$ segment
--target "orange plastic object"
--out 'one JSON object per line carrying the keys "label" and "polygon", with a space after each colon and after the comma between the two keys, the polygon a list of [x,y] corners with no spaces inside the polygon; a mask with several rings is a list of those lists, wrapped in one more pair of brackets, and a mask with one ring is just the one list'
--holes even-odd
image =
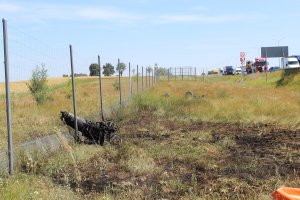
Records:
{"label": "orange plastic object", "polygon": [[276,190],[276,191],[272,193],[272,195],[274,199],[275,200],[300,200],[300,189],[296,188],[283,187]]}

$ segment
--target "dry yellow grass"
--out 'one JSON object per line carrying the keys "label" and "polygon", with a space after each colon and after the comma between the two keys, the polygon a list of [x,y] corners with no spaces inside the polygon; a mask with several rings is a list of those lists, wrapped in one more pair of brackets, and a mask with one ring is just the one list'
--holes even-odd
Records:
{"label": "dry yellow grass", "polygon": [[[290,126],[296,127],[299,123],[300,91],[283,88],[262,87],[221,80],[217,82],[173,81],[164,81],[137,99],[127,109],[135,108],[130,112],[130,119],[123,121],[120,132],[123,137],[124,142],[121,148],[78,145],[74,147],[74,157],[82,173],[83,180],[88,180],[98,184],[103,174],[109,177],[114,177],[114,185],[106,188],[101,193],[94,193],[89,190],[91,196],[84,197],[79,193],[74,194],[71,190],[62,190],[63,198],[73,198],[84,199],[90,197],[97,199],[125,199],[130,198],[141,199],[152,193],[153,197],[156,187],[160,185],[163,193],[186,199],[224,199],[224,195],[228,197],[230,192],[234,191],[236,199],[269,199],[270,193],[279,185],[288,183],[293,186],[299,184],[297,179],[289,182],[289,178],[280,177],[276,174],[270,178],[263,180],[256,172],[261,168],[273,171],[267,167],[259,165],[256,157],[250,159],[248,154],[236,162],[232,153],[245,148],[238,144],[240,129],[231,134],[231,129],[222,129],[224,124],[229,128],[231,124],[222,122],[271,123],[276,123],[275,127]],[[58,114],[61,109],[72,111],[70,92],[71,86],[68,81],[51,92],[53,100],[43,105],[37,106],[30,95],[13,96],[13,114],[14,142],[20,142],[51,133],[54,127],[61,125],[58,118]],[[99,118],[99,87],[97,78],[83,78],[76,81],[78,112],[81,116],[95,119]],[[51,176],[50,171],[56,171],[57,175],[64,175],[70,170],[70,163],[74,163],[74,159],[69,158],[67,152],[61,152],[55,157],[49,158],[45,170],[49,173],[41,180],[50,180],[46,176]],[[118,77],[103,80],[104,101],[106,106],[118,101],[118,93],[113,86]],[[203,125],[198,124],[199,131],[191,126],[202,120],[217,125],[216,130],[214,125],[207,130],[202,130]],[[125,97],[129,95],[128,79],[124,76],[122,92]],[[55,199],[53,195],[60,191],[60,187],[50,185],[49,197]],[[0,194],[14,189],[12,183],[4,186]],[[32,187],[41,194],[45,186],[41,184]],[[247,176],[241,178],[234,175],[234,170],[242,175],[245,168]],[[15,194],[30,190],[26,188],[16,188]],[[19,182],[28,184],[32,177],[26,177]],[[215,138],[214,134],[220,132],[224,133],[224,138]],[[191,91],[194,96],[188,97],[184,96],[187,91]],[[290,154],[288,159],[299,159],[296,154],[293,158]],[[251,150],[252,145],[246,145],[245,149]],[[1,117],[1,127],[5,127],[4,121]],[[267,157],[261,157],[259,161],[264,162]],[[133,112],[140,108],[146,115],[141,112]],[[257,175],[257,180],[248,175]],[[164,93],[168,93],[170,97],[163,97]],[[212,179],[206,180],[210,173]],[[254,133],[258,139],[260,133]],[[138,133],[143,128],[146,132]],[[214,123],[210,121],[218,121],[223,123]],[[2,137],[2,145],[6,140]],[[133,132],[137,137],[131,137]],[[216,177],[219,173],[224,176]],[[282,146],[284,151],[288,147]],[[236,150],[231,153],[230,148]],[[113,181],[109,178],[107,182]],[[69,179],[65,182],[70,183]]]}
{"label": "dry yellow grass", "polygon": [[[71,90],[71,83],[70,78],[52,78],[48,80],[50,88],[50,95],[51,99],[43,105],[37,105],[29,92],[25,82],[15,82],[11,83],[11,102],[13,139],[15,144],[53,133],[53,127],[58,126],[65,126],[60,122],[59,115],[60,111],[66,111],[73,112]],[[99,114],[100,110],[99,105],[100,100],[99,89],[99,81],[98,77],[76,77],[75,81],[77,104],[77,111],[79,116],[86,117],[95,120],[100,120]],[[105,110],[113,104],[117,104],[119,100],[119,91],[117,91],[113,85],[118,82],[118,77],[103,77],[103,99]],[[6,149],[6,124],[5,103],[4,92],[1,99],[0,97],[0,149],[2,148]],[[128,77],[121,77],[122,87],[122,99],[128,98],[129,94],[129,82]],[[133,79],[132,85],[133,93],[136,93],[136,83]],[[2,91],[4,91],[4,86],[2,82]],[[139,85],[139,89],[141,92],[141,82]]]}
{"label": "dry yellow grass", "polygon": [[[10,83],[10,87],[11,93],[22,93],[29,92],[28,86],[25,84],[29,82],[30,81],[15,81],[17,82],[12,82]],[[51,86],[53,86],[65,83],[70,79],[68,78],[49,78],[48,80],[48,84]],[[5,94],[5,83],[0,83],[0,95]]]}
{"label": "dry yellow grass", "polygon": [[[157,104],[157,109],[161,109],[165,112],[175,116],[189,117],[207,121],[220,121],[266,123],[274,123],[296,127],[300,125],[300,100],[299,102],[300,92],[296,90],[292,90],[284,88],[276,88],[256,87],[233,83],[220,82],[216,83],[212,82],[197,82],[165,81],[160,84],[160,87],[155,88],[149,98],[153,98],[153,105]],[[166,93],[170,94],[170,98],[161,99],[159,104],[154,102],[159,101],[156,97]],[[190,90],[193,93],[194,97],[185,98],[185,93]]]}
{"label": "dry yellow grass", "polygon": [[[299,91],[290,89],[269,87],[261,87],[238,83],[228,82],[225,77],[225,82],[220,80],[207,82],[195,81],[161,81],[159,87],[153,88],[146,98],[146,101],[153,101],[154,106],[160,107],[159,109],[163,112],[175,116],[187,116],[207,121],[232,121],[255,122],[268,122],[291,126],[299,126],[300,113],[298,112],[300,107],[300,95]],[[18,143],[52,133],[54,126],[63,126],[59,119],[59,112],[63,110],[73,112],[72,106],[71,87],[70,78],[51,78],[48,83],[53,89],[50,90],[51,99],[43,105],[37,105],[29,92],[23,92],[27,90],[26,82],[21,82],[11,83],[12,89],[12,123],[14,143]],[[78,115],[84,117],[95,120],[100,120],[99,109],[99,82],[98,77],[82,77],[76,79],[77,107]],[[113,104],[118,104],[119,98],[119,93],[113,85],[117,83],[119,77],[103,77],[103,93],[104,107],[108,107]],[[1,117],[0,122],[0,147],[6,148],[6,131],[5,100],[2,95],[0,102],[0,113]],[[122,77],[122,99],[126,99],[129,95],[129,82],[128,77]],[[186,101],[184,95],[186,91],[191,91],[195,96]],[[170,98],[160,99],[160,96],[166,93],[170,93]],[[136,92],[136,82],[134,78],[132,87],[134,95]],[[140,78],[139,83],[139,91],[141,92],[142,83]],[[154,98],[157,100],[150,100]]]}

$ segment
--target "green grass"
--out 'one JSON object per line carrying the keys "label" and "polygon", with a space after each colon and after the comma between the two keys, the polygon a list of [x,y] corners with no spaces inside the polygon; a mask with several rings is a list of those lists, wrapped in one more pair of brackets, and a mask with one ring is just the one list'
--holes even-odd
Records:
{"label": "green grass", "polygon": [[[236,141],[234,135],[229,134],[220,140],[213,142],[213,134],[219,130],[207,131],[187,131],[177,127],[190,125],[197,121],[256,124],[263,123],[274,124],[280,127],[300,128],[300,105],[299,76],[298,72],[284,74],[280,72],[268,73],[268,82],[265,81],[265,74],[254,74],[247,76],[214,76],[206,77],[205,82],[197,81],[161,81],[159,85],[138,96],[134,96],[130,104],[114,114],[113,118],[117,120],[120,127],[120,133],[124,140],[122,145],[118,147],[107,146],[103,147],[91,145],[74,145],[70,146],[65,143],[60,151],[48,156],[23,156],[17,166],[18,170],[14,177],[0,176],[0,196],[7,199],[138,199],[160,197],[161,193],[177,199],[229,199],[232,190],[236,193],[235,198],[242,199],[270,199],[269,193],[281,185],[295,185],[299,182],[277,175],[270,178],[260,180],[251,176],[241,180],[234,176],[217,177],[211,184],[200,182],[205,180],[205,176],[197,179],[197,169],[202,168],[206,174],[210,172],[215,173],[225,170],[238,173],[242,171],[254,172],[260,169],[259,157],[244,158],[243,162],[226,162],[224,155],[228,155],[228,149],[236,147]],[[70,82],[65,82],[52,87],[51,91],[54,100],[42,106],[38,106],[33,103],[30,95],[26,93],[14,96],[13,109],[13,125],[16,143],[52,133],[65,126],[59,120],[58,115],[60,110],[72,110],[70,92]],[[79,115],[91,119],[98,119],[98,79],[79,79],[76,85],[78,95]],[[74,184],[81,184],[90,181],[96,185],[102,177],[115,177],[105,188],[102,192],[86,192],[74,189]],[[118,100],[118,94],[112,86],[114,79],[106,83],[106,90],[110,97],[105,97],[106,106]],[[1,123],[0,134],[3,138],[0,142],[1,146],[6,146],[4,117]],[[128,137],[128,135],[144,134],[146,138]],[[191,91],[194,96],[190,97],[185,96],[186,91]],[[291,160],[296,152],[287,152]],[[147,113],[147,118],[143,120],[143,113]],[[26,173],[22,172],[21,165],[25,169]],[[171,96],[165,97],[165,92]],[[22,95],[22,101],[18,98]]]}

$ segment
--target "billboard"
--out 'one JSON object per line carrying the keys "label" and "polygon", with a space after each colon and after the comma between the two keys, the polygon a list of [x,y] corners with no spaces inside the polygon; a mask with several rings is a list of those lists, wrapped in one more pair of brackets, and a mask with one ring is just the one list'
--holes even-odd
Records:
{"label": "billboard", "polygon": [[273,58],[280,57],[288,57],[289,53],[288,55],[288,46],[277,46],[275,47],[261,47],[261,57]]}

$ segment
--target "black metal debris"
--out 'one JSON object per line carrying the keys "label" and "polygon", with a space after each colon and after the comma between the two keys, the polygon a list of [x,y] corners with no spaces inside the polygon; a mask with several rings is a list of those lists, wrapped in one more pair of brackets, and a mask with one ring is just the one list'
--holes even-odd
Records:
{"label": "black metal debris", "polygon": [[[117,132],[117,128],[115,124],[112,120],[106,120],[99,122],[95,122],[77,117],[77,123],[78,129],[82,134],[83,139],[84,137],[84,142],[90,144],[94,143],[102,145],[106,142],[113,143],[119,141],[119,139],[116,132]],[[61,111],[60,117],[63,122],[70,127],[74,128],[75,130],[74,115],[71,113],[69,113],[65,111]],[[79,137],[75,136],[75,139]]]}

